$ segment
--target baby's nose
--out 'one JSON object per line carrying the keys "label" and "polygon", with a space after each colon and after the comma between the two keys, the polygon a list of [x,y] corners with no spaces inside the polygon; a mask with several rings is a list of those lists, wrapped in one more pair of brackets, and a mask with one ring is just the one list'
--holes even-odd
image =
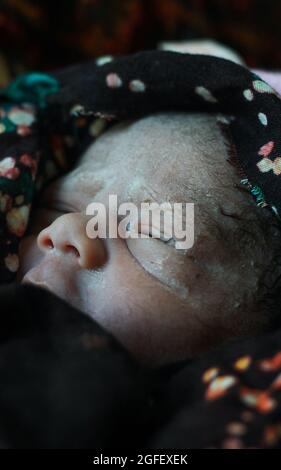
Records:
{"label": "baby's nose", "polygon": [[37,240],[37,243],[41,251],[45,253],[52,252],[55,250],[56,254],[64,256],[67,255],[72,255],[77,261],[81,268],[88,269],[92,269],[100,267],[106,262],[106,249],[103,241],[99,238],[93,239],[88,238],[86,231],[86,225],[89,219],[90,218],[81,213],[72,213],[60,216],[50,225],[39,233]]}

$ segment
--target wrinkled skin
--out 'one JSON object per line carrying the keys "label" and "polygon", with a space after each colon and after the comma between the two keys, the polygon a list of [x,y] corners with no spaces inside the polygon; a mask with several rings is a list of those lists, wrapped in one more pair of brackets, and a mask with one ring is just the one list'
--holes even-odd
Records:
{"label": "wrinkled skin", "polygon": [[[227,161],[228,153],[215,117],[200,114],[166,113],[146,117],[137,121],[118,124],[105,133],[87,150],[74,170],[48,187],[42,198],[42,207],[35,212],[30,227],[30,234],[20,244],[21,269],[19,279],[47,288],[88,314],[109,331],[142,362],[154,365],[191,357],[230,337],[256,332],[262,323],[255,309],[253,297],[258,285],[259,265],[263,263],[263,252],[254,240],[239,243],[240,227],[247,225],[247,214],[251,214],[254,204],[249,195],[237,189],[239,179],[234,169]],[[173,244],[157,239],[89,239],[85,229],[90,217],[85,215],[86,206],[93,201],[108,204],[108,194],[117,194],[119,203],[130,201],[138,205],[144,201],[193,202],[195,206],[195,244],[190,250],[177,250]]]}

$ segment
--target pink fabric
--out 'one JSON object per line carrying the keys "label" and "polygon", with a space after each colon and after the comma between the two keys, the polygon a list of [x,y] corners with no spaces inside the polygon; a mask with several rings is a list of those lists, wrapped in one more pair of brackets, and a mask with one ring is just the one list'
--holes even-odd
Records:
{"label": "pink fabric", "polygon": [[279,72],[275,72],[259,70],[253,70],[254,73],[256,73],[265,81],[270,85],[281,95],[281,71]]}

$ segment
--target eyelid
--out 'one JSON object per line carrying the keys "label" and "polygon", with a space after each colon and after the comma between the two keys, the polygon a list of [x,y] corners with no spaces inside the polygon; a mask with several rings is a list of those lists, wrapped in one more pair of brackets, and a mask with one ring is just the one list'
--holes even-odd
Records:
{"label": "eyelid", "polygon": [[42,209],[46,209],[44,210],[59,212],[64,214],[65,213],[66,213],[73,212],[63,207],[56,204],[52,205],[44,204],[40,204],[39,208]]}
{"label": "eyelid", "polygon": [[66,213],[75,212],[77,211],[74,207],[64,201],[63,201],[57,197],[55,197],[52,195],[48,194],[48,192],[43,192],[40,196],[37,202],[36,207],[41,208],[49,210],[54,210],[58,212]]}
{"label": "eyelid", "polygon": [[162,232],[156,227],[151,224],[150,225],[146,224],[141,224],[141,222],[139,221],[133,221],[128,223],[126,227],[126,231],[133,233],[138,233],[138,234],[147,236],[147,239],[150,238],[158,239],[159,240],[166,244],[175,244],[175,240],[172,235],[172,237],[167,237],[164,232]]}

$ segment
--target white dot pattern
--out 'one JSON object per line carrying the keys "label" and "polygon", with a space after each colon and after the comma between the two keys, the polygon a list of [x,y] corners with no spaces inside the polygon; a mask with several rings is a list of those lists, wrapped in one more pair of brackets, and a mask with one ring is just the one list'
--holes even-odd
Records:
{"label": "white dot pattern", "polygon": [[203,86],[197,86],[195,89],[195,93],[199,95],[201,97],[206,101],[212,103],[217,103],[218,101],[212,94],[208,89]]}
{"label": "white dot pattern", "polygon": [[254,99],[254,95],[252,91],[253,90],[247,89],[245,90],[244,90],[243,94],[246,100],[251,101]]}
{"label": "white dot pattern", "polygon": [[129,88],[132,92],[141,93],[145,92],[146,88],[145,84],[141,80],[137,79],[130,81],[129,86]]}
{"label": "white dot pattern", "polygon": [[115,73],[111,73],[106,76],[106,83],[109,88],[118,88],[122,86],[122,79]]}
{"label": "white dot pattern", "polygon": [[267,116],[263,113],[261,111],[258,115],[259,121],[260,121],[262,125],[267,126],[268,122]]}

